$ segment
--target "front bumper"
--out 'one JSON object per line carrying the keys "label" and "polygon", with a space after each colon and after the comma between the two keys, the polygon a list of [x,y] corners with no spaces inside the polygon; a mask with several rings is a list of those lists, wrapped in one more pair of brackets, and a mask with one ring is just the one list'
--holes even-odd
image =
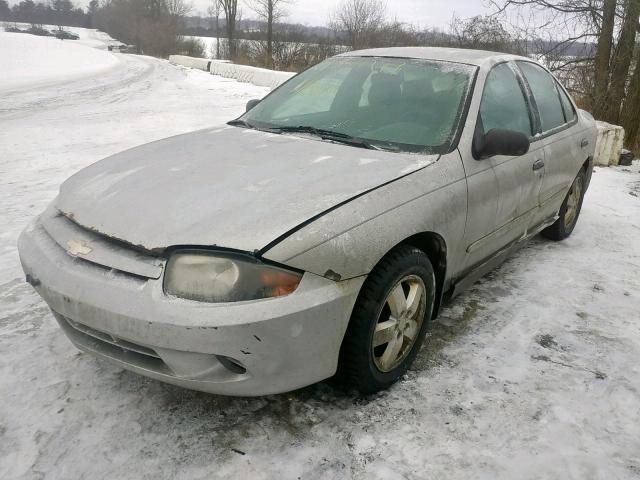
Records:
{"label": "front bumper", "polygon": [[140,374],[187,388],[225,395],[254,396],[290,391],[330,377],[335,373],[342,339],[364,276],[338,283],[306,272],[294,294],[274,299],[223,304],[209,304],[169,297],[163,293],[162,279],[149,279],[123,273],[70,255],[54,241],[40,223],[34,222],[21,234],[18,245],[23,268],[30,282],[50,307],[66,334],[78,348]]}

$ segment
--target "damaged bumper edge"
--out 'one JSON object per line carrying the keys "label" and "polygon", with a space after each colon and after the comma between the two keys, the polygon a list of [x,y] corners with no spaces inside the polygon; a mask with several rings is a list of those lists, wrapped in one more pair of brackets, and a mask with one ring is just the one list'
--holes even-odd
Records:
{"label": "damaged bumper edge", "polygon": [[19,252],[26,277],[50,307],[65,333],[78,348],[146,376],[187,388],[218,394],[250,396],[278,393],[297,389],[332,376],[336,370],[340,346],[351,312],[364,277],[337,282],[306,272],[296,292],[288,296],[266,300],[221,304],[210,304],[168,297],[162,291],[162,279],[145,279],[121,273],[69,255],[53,240],[39,223],[35,222],[23,232],[19,240]]}

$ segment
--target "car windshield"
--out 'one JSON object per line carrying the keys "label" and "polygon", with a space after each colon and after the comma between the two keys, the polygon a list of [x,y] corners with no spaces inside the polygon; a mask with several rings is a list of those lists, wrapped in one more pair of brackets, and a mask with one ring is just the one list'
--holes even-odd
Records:
{"label": "car windshield", "polygon": [[457,63],[398,58],[372,57],[335,57],[306,70],[270,94],[239,119],[245,126],[282,132],[298,131],[317,135],[323,138],[373,148],[409,152],[442,153],[448,151],[458,126],[475,67]]}

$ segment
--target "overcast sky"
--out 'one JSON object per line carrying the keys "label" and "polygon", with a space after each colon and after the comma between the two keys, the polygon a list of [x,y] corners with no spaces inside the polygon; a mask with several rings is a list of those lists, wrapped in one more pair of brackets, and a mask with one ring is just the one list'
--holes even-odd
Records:
{"label": "overcast sky", "polygon": [[[397,17],[400,21],[412,23],[424,27],[447,27],[454,13],[461,17],[467,17],[491,11],[485,6],[486,0],[386,0],[389,18]],[[326,25],[330,14],[341,0],[293,0],[287,8],[289,15],[286,21],[293,23],[300,23],[315,26]],[[194,11],[205,12],[210,0],[193,0]],[[251,18],[254,14],[243,4],[244,18]]]}

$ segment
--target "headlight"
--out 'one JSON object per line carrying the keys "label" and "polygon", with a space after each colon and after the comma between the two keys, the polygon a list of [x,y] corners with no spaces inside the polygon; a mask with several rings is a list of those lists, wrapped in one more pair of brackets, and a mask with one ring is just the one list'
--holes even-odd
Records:
{"label": "headlight", "polygon": [[164,278],[164,290],[166,294],[197,301],[217,303],[270,298],[289,294],[295,291],[301,280],[302,274],[265,264],[251,256],[228,252],[215,252],[200,250],[174,252],[168,261]]}

